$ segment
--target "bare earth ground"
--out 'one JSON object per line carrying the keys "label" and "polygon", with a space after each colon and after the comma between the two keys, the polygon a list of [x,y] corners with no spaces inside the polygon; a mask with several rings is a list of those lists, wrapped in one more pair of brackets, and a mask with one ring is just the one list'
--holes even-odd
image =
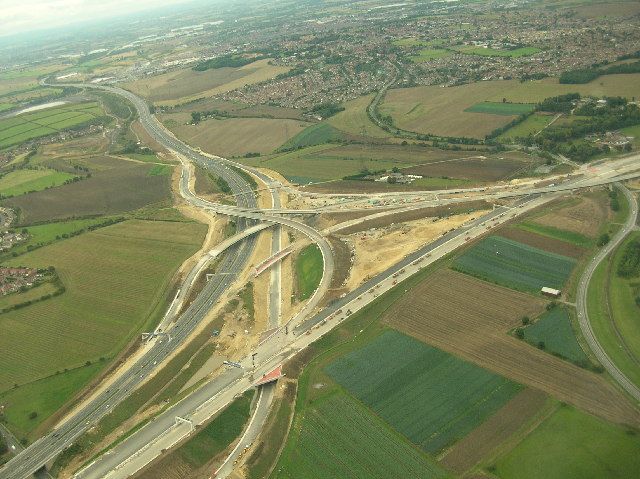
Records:
{"label": "bare earth ground", "polygon": [[445,467],[459,474],[464,473],[489,455],[492,451],[535,417],[546,403],[548,396],[542,392],[531,388],[526,388],[513,398],[492,416],[454,445],[439,462]]}
{"label": "bare earth ground", "polygon": [[458,226],[479,216],[479,213],[456,215],[440,220],[429,218],[410,222],[370,232],[358,233],[347,238],[355,253],[355,259],[350,276],[346,284],[346,289],[350,290],[354,289],[369,278],[393,265],[409,253],[430,242],[449,230]]}
{"label": "bare earth ground", "polygon": [[449,352],[520,383],[539,389],[563,401],[611,421],[636,426],[640,425],[640,411],[603,377],[564,361],[508,335],[508,331],[520,324],[520,318],[526,315],[532,317],[542,312],[545,301],[529,295],[513,291],[443,268],[432,275],[394,305],[383,319],[394,327],[434,346]]}

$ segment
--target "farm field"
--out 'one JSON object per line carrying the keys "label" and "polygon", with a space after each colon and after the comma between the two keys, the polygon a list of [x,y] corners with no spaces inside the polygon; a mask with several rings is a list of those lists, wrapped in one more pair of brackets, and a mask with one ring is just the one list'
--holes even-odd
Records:
{"label": "farm field", "polygon": [[263,59],[238,68],[221,68],[200,72],[189,69],[180,70],[163,74],[126,84],[125,87],[135,93],[149,99],[153,103],[165,106],[173,106],[205,97],[209,97],[245,86],[261,82],[287,72],[290,68],[269,65],[269,59]]}
{"label": "farm field", "polygon": [[466,109],[465,111],[475,113],[486,113],[498,115],[504,115],[509,116],[518,115],[531,112],[535,107],[535,105],[531,104],[507,103],[501,102],[480,102]]}
{"label": "farm field", "polygon": [[22,303],[29,301],[37,301],[41,298],[46,295],[55,293],[58,288],[51,282],[46,282],[27,290],[28,291],[13,293],[0,297],[0,310]]}
{"label": "farm field", "polygon": [[633,477],[640,468],[640,456],[637,452],[640,448],[640,437],[635,433],[630,433],[622,427],[608,423],[568,406],[560,406],[554,414],[546,420],[511,451],[496,461],[496,475],[502,479],[530,479],[543,477],[549,479],[575,479],[626,478]]}
{"label": "farm field", "polygon": [[88,228],[102,224],[110,219],[109,218],[94,218],[41,224],[33,226],[29,226],[25,228],[30,236],[26,242],[16,244],[7,254],[6,252],[0,253],[0,259],[11,256],[15,253],[20,254],[27,252],[29,246],[43,245],[61,239],[63,239]]}
{"label": "farm field", "polygon": [[247,392],[233,402],[197,433],[183,444],[135,476],[138,479],[172,479],[178,477],[192,477],[196,471],[206,465],[213,459],[224,451],[240,435],[245,424],[249,420],[252,392]]}
{"label": "farm field", "polygon": [[431,479],[447,477],[446,473],[431,460],[389,428],[385,423],[352,398],[343,393],[336,393],[317,401],[306,407],[304,415],[296,415],[294,426],[271,478],[276,479],[324,479],[335,478],[354,479],[359,478],[384,479],[392,477],[407,477],[423,479]]}
{"label": "farm field", "polygon": [[91,178],[52,189],[31,193],[3,201],[3,205],[19,209],[20,213],[19,221],[21,225],[75,217],[116,214],[137,209],[150,204],[159,202],[170,198],[170,177],[166,175],[150,175],[149,173],[155,165],[149,164],[140,164],[123,160],[103,157],[93,157],[85,161],[77,162],[92,169]]}
{"label": "farm field", "polygon": [[513,140],[516,138],[525,138],[531,135],[535,135],[546,127],[555,117],[551,115],[535,113],[522,122],[512,127],[505,132],[498,136],[498,139],[503,140]]}
{"label": "farm field", "polygon": [[32,169],[23,169],[10,172],[0,178],[0,195],[5,197],[22,195],[28,192],[38,191],[53,187],[62,185],[66,181],[76,177],[72,174],[46,169],[30,170]]}
{"label": "farm field", "polygon": [[446,269],[441,269],[431,274],[411,289],[411,294],[405,294],[384,313],[383,321],[393,327],[431,345],[514,381],[543,391],[563,401],[614,422],[640,425],[640,414],[634,405],[604,378],[531,346],[507,334],[510,330],[520,325],[522,316],[537,317],[544,309],[545,301],[530,295],[514,291]]}
{"label": "farm field", "polygon": [[569,319],[568,312],[565,307],[557,306],[544,314],[532,324],[523,328],[524,340],[534,346],[539,347],[540,343],[544,343],[544,350],[551,352],[575,363],[588,364],[588,359],[578,342],[576,336]]}
{"label": "farm field", "polygon": [[457,156],[452,158],[403,169],[403,173],[435,177],[447,176],[462,179],[481,181],[497,181],[512,178],[520,174],[533,169],[541,163],[541,159],[521,152],[514,151],[512,152],[502,152],[486,156],[473,155],[469,153],[459,152]]}
{"label": "farm field", "polygon": [[298,120],[284,119],[252,118],[229,118],[221,120],[215,119],[205,120],[196,125],[185,124],[191,119],[187,114],[175,114],[173,115],[164,115],[160,118],[177,136],[192,145],[198,147],[207,152],[223,156],[239,156],[249,153],[258,153],[265,154],[271,152],[290,140],[305,129],[309,124]]}
{"label": "farm field", "polygon": [[48,135],[98,119],[104,116],[104,112],[98,104],[94,102],[76,104],[69,104],[44,110],[28,113],[13,117],[0,120],[0,149],[5,148],[37,138]]}
{"label": "farm field", "polygon": [[340,112],[326,120],[328,124],[339,130],[343,131],[351,135],[385,139],[391,137],[391,134],[374,124],[369,118],[366,109],[373,99],[374,95],[366,95],[343,104],[345,110]]}
{"label": "farm field", "polygon": [[498,236],[491,236],[482,240],[466,251],[453,262],[453,268],[457,270],[485,280],[518,290],[534,293],[538,293],[543,286],[561,289],[568,278],[575,264],[575,260],[571,258],[549,252]]}
{"label": "farm field", "polygon": [[[5,415],[8,427],[19,438],[28,438],[48,418],[56,412],[94,377],[105,365],[100,362],[96,362],[88,366],[83,366],[56,374],[25,385],[21,387],[0,393],[0,401],[6,406]],[[34,412],[38,415],[32,418]]]}
{"label": "farm field", "polygon": [[310,146],[337,142],[344,139],[344,135],[338,130],[327,123],[323,122],[307,127],[280,147],[283,149],[294,148],[302,148]]}
{"label": "farm field", "polygon": [[501,228],[499,232],[500,236],[535,248],[572,258],[579,259],[585,254],[585,248],[560,240],[545,236],[519,228],[517,225],[504,228]]}
{"label": "farm field", "polygon": [[517,394],[499,410],[457,443],[450,449],[445,454],[439,461],[441,465],[458,474],[463,474],[482,461],[524,427],[534,421],[550,401],[548,396],[542,392],[531,388],[526,388]]}
{"label": "farm field", "polygon": [[[336,180],[347,176],[359,174],[366,170],[373,172],[390,170],[394,167],[403,168],[432,163],[436,163],[444,160],[455,159],[470,155],[463,152],[449,151],[420,147],[393,145],[338,145],[327,144],[313,146],[290,152],[260,158],[242,159],[242,163],[253,166],[268,168],[276,171],[292,181],[299,183],[317,182],[331,180]],[[450,173],[456,169],[450,168]],[[407,186],[400,186],[402,190]]]}
{"label": "farm field", "polygon": [[335,360],[324,369],[328,375],[366,405],[395,429],[426,452],[434,454],[463,437],[501,407],[520,389],[519,385],[395,331],[387,331],[362,348]]}
{"label": "farm field", "polygon": [[530,217],[530,222],[540,225],[575,233],[594,240],[598,235],[602,226],[610,216],[609,200],[606,191],[600,190],[592,193],[583,194],[578,197],[573,196],[547,208],[539,214],[535,214]]}
{"label": "farm field", "polygon": [[541,51],[537,48],[533,47],[523,47],[510,50],[501,50],[490,48],[481,47],[470,45],[456,48],[455,49],[461,53],[482,56],[489,56],[508,57],[517,58],[525,56],[529,56]]}
{"label": "farm field", "polygon": [[622,134],[633,137],[633,142],[636,148],[640,147],[640,125],[624,128],[621,131]]}
{"label": "farm field", "polygon": [[302,301],[311,297],[319,285],[323,275],[323,271],[324,267],[322,254],[317,245],[313,244],[301,250],[295,261],[295,273],[297,285],[296,289],[298,300]]}
{"label": "farm field", "polygon": [[[3,333],[0,339],[0,348],[5,352],[0,359],[0,390],[5,391],[17,384],[21,386],[64,370],[74,368],[102,357],[109,358],[125,345],[140,328],[155,321],[162,312],[171,278],[179,265],[199,248],[204,236],[204,227],[194,223],[133,220],[107,227],[41,248],[6,262],[6,264],[36,267],[54,266],[66,289],[66,293],[51,299],[0,315],[0,327]],[[83,344],[82,349],[73,345]],[[25,345],[24,338],[30,338]]]}
{"label": "farm field", "polygon": [[541,224],[534,221],[526,221],[519,223],[517,227],[527,232],[532,233],[573,244],[580,247],[587,248],[594,245],[594,240],[580,233],[552,226]]}
{"label": "farm field", "polygon": [[466,85],[443,88],[439,86],[426,86],[389,90],[380,107],[381,114],[391,115],[396,125],[403,129],[420,133],[447,136],[463,136],[481,138],[509,122],[511,118],[507,116],[471,113],[463,111],[480,102],[502,102],[504,98],[509,103],[536,103],[550,97],[573,92],[601,97],[608,96],[640,97],[640,74],[605,75],[590,83],[579,85],[571,85],[559,84],[557,78],[550,78],[522,83],[516,80],[499,80],[473,83]]}

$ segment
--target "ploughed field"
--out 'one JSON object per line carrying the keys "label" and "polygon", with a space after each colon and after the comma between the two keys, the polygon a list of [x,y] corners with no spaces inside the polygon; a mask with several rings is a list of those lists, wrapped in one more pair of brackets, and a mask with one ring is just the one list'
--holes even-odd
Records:
{"label": "ploughed field", "polygon": [[640,413],[625,396],[600,375],[581,368],[508,335],[509,331],[521,325],[522,316],[536,317],[544,310],[545,300],[530,295],[514,291],[450,270],[443,269],[436,271],[412,290],[412,294],[404,297],[393,305],[384,316],[384,321],[391,326],[431,345],[442,349],[519,383],[537,388],[561,400],[572,404],[594,414],[615,422],[640,426]]}

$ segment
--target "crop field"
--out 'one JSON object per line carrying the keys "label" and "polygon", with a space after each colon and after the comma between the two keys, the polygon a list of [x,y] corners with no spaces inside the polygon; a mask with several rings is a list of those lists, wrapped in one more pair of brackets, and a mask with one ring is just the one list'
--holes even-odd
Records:
{"label": "crop field", "polygon": [[550,238],[574,244],[574,245],[586,248],[591,246],[594,244],[594,240],[582,234],[553,226],[545,225],[534,222],[525,221],[520,223],[519,223],[517,227],[527,232],[533,233]]}
{"label": "crop field", "polygon": [[561,289],[575,265],[575,260],[567,257],[549,252],[498,236],[491,236],[484,239],[465,252],[454,261],[453,268],[457,270],[504,286],[523,291],[538,293],[543,286]]}
{"label": "crop field", "polygon": [[145,221],[133,220],[104,228],[44,247],[6,262],[6,264],[36,267],[54,266],[67,291],[60,296],[0,315],[0,349],[4,352],[0,358],[0,390],[5,391],[17,384],[22,385],[84,364],[88,360],[94,361],[115,354],[143,325],[152,323],[161,313],[170,280],[179,265],[198,249],[204,237],[204,227],[194,223]]}
{"label": "crop field", "polygon": [[542,162],[539,158],[519,152],[504,152],[487,156],[467,156],[458,152],[458,158],[431,162],[422,165],[403,169],[404,174],[413,174],[431,177],[440,177],[444,176],[462,179],[481,181],[494,181],[512,178],[516,176],[521,172],[533,169]]}
{"label": "crop field", "polygon": [[304,248],[297,257],[295,263],[295,269],[297,285],[296,291],[299,300],[304,300],[310,298],[319,285],[323,275],[323,258],[319,248],[314,243]]}
{"label": "crop field", "polygon": [[503,99],[510,103],[536,103],[550,97],[573,92],[600,97],[609,96],[640,97],[640,74],[605,75],[590,83],[579,85],[560,85],[557,78],[550,78],[522,83],[516,80],[489,81],[444,88],[437,86],[427,86],[389,90],[380,107],[381,113],[391,115],[396,125],[407,130],[446,136],[463,136],[481,138],[510,121],[510,117],[497,115],[475,114],[463,111],[480,102],[496,102],[501,103]]}
{"label": "crop field", "polygon": [[423,62],[430,61],[430,60],[449,56],[453,53],[450,51],[445,49],[431,48],[426,48],[421,50],[415,55],[410,57],[411,61],[418,63]]}
{"label": "crop field", "polygon": [[545,406],[548,400],[548,396],[542,392],[531,388],[526,388],[520,392],[500,409],[497,413],[490,417],[446,452],[444,456],[439,462],[448,469],[459,474],[463,474],[488,456],[513,435],[535,418]]}
{"label": "crop field", "polygon": [[640,125],[624,128],[620,132],[626,136],[628,136],[633,137],[633,142],[636,147],[636,148],[640,147]]}
{"label": "crop field", "polygon": [[552,416],[547,419],[510,452],[497,460],[495,474],[502,479],[532,479],[536,478],[557,479],[580,479],[625,478],[635,477],[640,469],[640,436],[616,425],[608,423],[570,407],[562,406]]}
{"label": "crop field", "polygon": [[509,57],[516,58],[526,56],[530,56],[541,51],[540,49],[533,47],[523,47],[510,50],[501,50],[470,45],[457,48],[455,49],[461,53],[482,56]]}
{"label": "crop field", "polygon": [[505,132],[501,134],[498,138],[504,140],[512,140],[516,138],[525,138],[531,135],[535,135],[549,125],[554,118],[554,116],[545,114],[535,113],[522,122],[509,129]]}
{"label": "crop field", "polygon": [[500,236],[538,249],[572,258],[578,259],[584,255],[586,250],[582,247],[576,245],[562,240],[556,239],[519,228],[518,226],[512,227],[501,228],[499,232]]}
{"label": "crop field", "polygon": [[395,429],[425,451],[434,454],[463,437],[500,408],[520,389],[519,385],[508,380],[395,331],[387,331],[366,346],[336,360],[325,368],[329,376],[368,406]]}
{"label": "crop field", "polygon": [[144,206],[170,198],[170,178],[166,175],[149,175],[149,171],[153,168],[152,164],[141,164],[109,158],[93,158],[84,163],[94,171],[91,178],[52,189],[36,192],[5,200],[3,204],[20,210],[20,224],[28,224],[75,217],[112,214],[135,210]]}
{"label": "crop field", "polygon": [[4,148],[33,139],[52,134],[62,130],[82,124],[103,116],[103,110],[94,102],[61,106],[8,118],[0,121],[0,148]]}
{"label": "crop field", "polygon": [[541,316],[535,323],[523,328],[524,335],[524,339],[532,345],[539,346],[542,341],[545,350],[556,354],[573,362],[588,363],[588,359],[578,342],[575,333],[572,328],[566,307],[556,307]]}
{"label": "crop field", "polygon": [[351,479],[362,478],[379,479],[409,477],[419,479],[432,479],[446,477],[446,473],[431,460],[407,442],[363,406],[345,394],[338,392],[308,407],[302,417],[297,417],[288,442],[271,477],[275,479],[323,479],[338,478]]}
{"label": "crop field", "polygon": [[355,136],[360,136],[376,138],[388,138],[392,136],[391,134],[374,124],[369,118],[367,114],[366,109],[373,99],[374,95],[367,95],[348,102],[344,103],[345,110],[340,112],[326,120],[330,125],[340,130]]}
{"label": "crop field", "polygon": [[383,321],[401,331],[440,349],[514,381],[543,391],[563,401],[615,422],[640,425],[640,414],[634,405],[602,376],[586,370],[538,349],[509,335],[510,330],[520,325],[522,316],[536,317],[543,312],[545,302],[541,299],[492,284],[446,269],[441,269],[430,275],[392,305],[384,314]]}
{"label": "crop field", "polygon": [[239,156],[248,153],[270,153],[303,131],[310,124],[299,120],[283,119],[253,118],[228,118],[223,120],[211,119],[203,121],[196,125],[185,124],[191,119],[185,113],[176,115],[164,115],[163,120],[176,120],[165,123],[177,136],[193,146],[199,147],[208,152],[224,156]]}
{"label": "crop field", "polygon": [[[306,183],[340,179],[346,176],[358,174],[365,170],[372,171],[389,170],[395,167],[402,168],[416,165],[420,165],[464,157],[465,153],[453,151],[447,151],[429,148],[394,145],[347,145],[341,146],[329,144],[313,146],[294,151],[262,158],[242,159],[243,163],[253,166],[269,168],[298,183]],[[450,166],[449,173],[456,169]]]}
{"label": "crop field", "polygon": [[24,169],[14,171],[0,177],[0,195],[5,197],[10,196],[18,196],[33,191],[37,191],[61,185],[67,180],[73,179],[75,176],[71,174],[47,169],[34,170],[28,169]]}
{"label": "crop field", "polygon": [[541,214],[534,214],[531,218],[530,222],[535,223],[539,225],[575,233],[591,239],[596,238],[602,226],[610,216],[607,193],[601,190],[593,193],[581,195],[562,202],[544,210]]}
{"label": "crop field", "polygon": [[238,68],[220,68],[201,72],[190,69],[185,69],[158,75],[131,83],[125,85],[128,89],[137,94],[145,97],[155,103],[168,106],[172,106],[205,97],[209,97],[245,86],[265,81],[288,71],[288,67],[269,65],[269,59],[263,59]]}
{"label": "crop field", "polygon": [[282,146],[283,149],[290,148],[301,148],[328,143],[337,142],[344,139],[344,135],[338,130],[327,123],[322,122],[306,128],[288,141]]}
{"label": "crop field", "polygon": [[464,110],[467,112],[480,113],[484,113],[509,116],[518,115],[531,112],[534,109],[535,105],[531,104],[507,103],[501,102],[480,102]]}

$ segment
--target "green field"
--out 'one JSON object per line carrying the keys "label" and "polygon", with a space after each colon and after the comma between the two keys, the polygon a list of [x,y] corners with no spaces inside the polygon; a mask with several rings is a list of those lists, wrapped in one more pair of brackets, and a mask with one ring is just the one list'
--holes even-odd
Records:
{"label": "green field", "polygon": [[395,331],[387,331],[364,347],[337,359],[325,368],[327,374],[413,443],[429,453],[436,453],[463,437],[501,407],[520,389],[519,385]]}
{"label": "green field", "polygon": [[539,224],[534,221],[526,221],[518,224],[517,227],[523,230],[563,241],[587,248],[593,246],[594,243],[593,239],[579,233],[561,229],[550,226]]}
{"label": "green field", "polygon": [[43,190],[48,188],[62,185],[65,181],[75,178],[73,174],[46,169],[30,170],[32,169],[23,169],[11,172],[5,175],[0,178],[0,195],[5,197],[14,196],[18,196],[30,192]]}
{"label": "green field", "polygon": [[[97,362],[88,366],[84,366],[45,378],[18,388],[10,390],[0,394],[0,403],[6,406],[5,416],[9,427],[14,434],[20,438],[26,437],[33,431],[47,418],[53,414],[94,376],[104,365]],[[32,419],[30,415],[37,412],[37,417]]]}
{"label": "green field", "polygon": [[330,124],[323,122],[308,127],[292,138],[279,148],[279,150],[283,150],[299,148],[329,143],[335,143],[344,139],[344,135]]}
{"label": "green field", "polygon": [[524,339],[532,345],[539,347],[540,342],[544,343],[544,349],[571,361],[582,364],[588,364],[588,359],[578,342],[575,334],[572,328],[567,310],[563,307],[558,306],[543,314],[535,323],[524,328]]}
{"label": "green field", "polygon": [[27,252],[30,247],[45,245],[54,241],[66,238],[87,229],[104,223],[110,219],[104,218],[96,218],[58,222],[31,226],[25,228],[29,235],[28,240],[15,246],[7,253],[0,253],[0,259],[16,254],[21,254]]}
{"label": "green field", "polygon": [[631,136],[635,139],[633,141],[636,147],[640,147],[640,125],[635,125],[635,126],[624,128],[620,132],[627,136]]}
{"label": "green field", "polygon": [[65,293],[60,296],[0,315],[0,351],[0,392],[10,389],[16,384],[23,385],[85,364],[87,360],[94,361],[102,357],[109,358],[118,352],[142,327],[150,325],[162,315],[167,298],[167,289],[177,267],[200,247],[206,227],[193,223],[131,220],[107,227],[41,248],[4,263],[36,267],[54,266],[66,289]]}
{"label": "green field", "polygon": [[500,139],[505,139],[512,140],[516,138],[524,138],[530,135],[534,135],[542,130],[553,120],[554,116],[538,114],[531,115],[525,120],[509,129],[498,137]]}
{"label": "green field", "polygon": [[433,59],[441,58],[449,56],[452,54],[449,50],[434,48],[427,48],[420,50],[417,54],[410,57],[411,61],[418,63],[423,62],[429,61]]}
{"label": "green field", "polygon": [[532,112],[536,105],[530,104],[495,102],[480,102],[464,110],[465,112],[484,113],[509,116],[518,115]]}
{"label": "green field", "polygon": [[12,109],[15,105],[16,104],[10,103],[1,103],[0,101],[0,112],[6,111]]}
{"label": "green field", "polygon": [[104,112],[97,102],[65,105],[44,110],[28,113],[5,119],[0,121],[0,149],[5,148],[44,136],[50,135],[65,129],[71,128],[104,117]]}
{"label": "green field", "polygon": [[454,269],[500,285],[527,292],[538,293],[543,286],[561,289],[569,276],[575,264],[575,260],[564,256],[547,252],[521,243],[497,236],[490,236],[472,247],[455,260],[453,264]]}
{"label": "green field", "polygon": [[319,285],[323,275],[323,260],[322,253],[316,244],[310,244],[301,251],[296,259],[295,265],[297,292],[297,296],[300,301],[310,298]]}
{"label": "green field", "polygon": [[337,392],[318,401],[306,410],[304,416],[297,418],[286,446],[271,477],[275,479],[328,479],[332,478],[351,479],[365,478],[370,479],[405,478],[427,479],[446,477],[446,473],[431,460],[400,437],[381,420],[356,401],[343,393]]}
{"label": "green field", "polygon": [[24,292],[19,292],[13,293],[0,297],[0,310],[11,307],[18,304],[25,303],[29,301],[38,301],[44,296],[53,294],[59,289],[53,282],[48,281],[31,288]]}
{"label": "green field", "polygon": [[640,435],[626,431],[623,427],[608,423],[568,406],[561,406],[554,414],[547,419],[510,452],[497,460],[495,474],[502,479],[589,479],[618,478],[623,479],[636,477],[640,468]]}
{"label": "green field", "polygon": [[511,50],[500,50],[469,45],[457,48],[455,49],[462,53],[483,56],[506,57],[510,57],[517,58],[532,55],[541,51],[540,49],[533,47],[524,47]]}

